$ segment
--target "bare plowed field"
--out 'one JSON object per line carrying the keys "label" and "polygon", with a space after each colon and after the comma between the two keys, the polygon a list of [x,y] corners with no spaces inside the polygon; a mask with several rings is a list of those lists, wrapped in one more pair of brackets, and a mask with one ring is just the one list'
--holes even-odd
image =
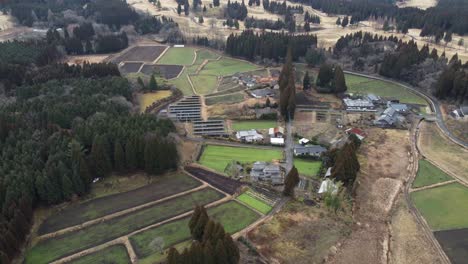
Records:
{"label": "bare plowed field", "polygon": [[450,260],[454,264],[463,264],[467,263],[468,257],[468,228],[461,229],[433,232],[436,238],[439,242],[446,253]]}
{"label": "bare plowed field", "polygon": [[148,75],[154,74],[155,73],[159,74],[165,78],[167,79],[171,79],[177,77],[180,73],[182,71],[183,67],[182,65],[144,65],[141,70],[141,73]]}
{"label": "bare plowed field", "polygon": [[191,177],[184,174],[169,174],[161,177],[161,179],[152,184],[131,191],[108,196],[92,200],[71,206],[49,217],[40,227],[38,233],[41,235],[49,233],[71,226],[77,225],[90,220],[143,204],[184,191],[194,188],[202,184]]}
{"label": "bare plowed field", "polygon": [[140,68],[143,63],[137,62],[126,62],[128,63],[124,63],[124,65],[120,67],[120,70],[124,72],[125,73],[136,73],[138,72]]}
{"label": "bare plowed field", "polygon": [[185,166],[185,170],[197,178],[198,178],[227,193],[232,195],[242,186],[241,182],[234,180],[218,174],[201,168],[190,166]]}
{"label": "bare plowed field", "polygon": [[167,47],[168,46],[136,46],[127,51],[113,60],[113,62],[118,63],[122,62],[123,61],[135,61],[152,62],[158,58],[161,54]]}

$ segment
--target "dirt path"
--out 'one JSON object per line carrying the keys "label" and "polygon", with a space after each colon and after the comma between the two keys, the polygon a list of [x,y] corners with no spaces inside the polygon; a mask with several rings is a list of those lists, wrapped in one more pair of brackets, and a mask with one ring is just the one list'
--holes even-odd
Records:
{"label": "dirt path", "polygon": [[410,188],[409,190],[410,194],[412,192],[424,190],[434,188],[445,185],[457,182],[457,180],[450,180],[448,181],[447,181],[430,185],[418,188]]}
{"label": "dirt path", "polygon": [[111,214],[95,219],[82,223],[82,224],[70,227],[54,232],[38,237],[38,241],[58,236],[67,233],[79,230],[89,226],[104,222],[117,217],[134,212],[138,210],[146,208],[165,201],[185,195],[202,189],[208,187],[208,185],[206,182],[202,182],[202,185],[198,187],[182,192],[154,201],[137,206],[127,209]]}

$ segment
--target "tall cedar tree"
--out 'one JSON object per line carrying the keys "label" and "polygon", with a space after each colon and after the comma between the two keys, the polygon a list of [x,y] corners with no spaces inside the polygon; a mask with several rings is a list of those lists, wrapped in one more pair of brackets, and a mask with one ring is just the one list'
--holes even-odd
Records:
{"label": "tall cedar tree", "polygon": [[283,117],[287,120],[291,117],[292,119],[294,115],[295,105],[295,87],[294,68],[292,62],[292,52],[291,48],[288,48],[285,64],[284,64],[279,77],[280,102],[280,111]]}
{"label": "tall cedar tree", "polygon": [[307,70],[306,72],[303,79],[303,90],[309,90],[311,87],[311,83],[309,73]]}
{"label": "tall cedar tree", "polygon": [[340,66],[336,66],[334,70],[334,83],[333,87],[334,93],[344,93],[347,89],[345,78],[344,74]]}
{"label": "tall cedar tree", "polygon": [[351,139],[350,142],[346,143],[336,154],[334,167],[333,165],[332,169],[332,173],[331,177],[339,181],[343,182],[344,185],[350,187],[354,182],[356,178],[357,173],[360,169],[360,165],[356,155],[357,147]]}
{"label": "tall cedar tree", "polygon": [[94,140],[92,145],[91,154],[91,160],[93,164],[94,174],[97,177],[104,177],[108,175],[111,171],[112,167],[111,161],[108,154],[107,145],[105,137],[101,135],[97,135]]}
{"label": "tall cedar tree", "polygon": [[114,146],[114,168],[118,173],[122,173],[124,172],[126,167],[125,160],[125,155],[124,150],[120,142],[121,141],[116,141],[115,145]]}
{"label": "tall cedar tree", "polygon": [[155,78],[154,74],[152,74],[150,79],[149,86],[149,91],[153,92],[157,90],[158,89],[158,85]]}
{"label": "tall cedar tree", "polygon": [[325,63],[320,66],[320,67],[316,82],[317,86],[322,87],[328,87],[330,83],[334,76],[333,71],[333,69],[331,65]]}
{"label": "tall cedar tree", "polygon": [[293,167],[287,175],[285,179],[285,184],[283,192],[283,195],[291,197],[294,197],[294,190],[300,180],[298,171],[296,167],[294,165]]}

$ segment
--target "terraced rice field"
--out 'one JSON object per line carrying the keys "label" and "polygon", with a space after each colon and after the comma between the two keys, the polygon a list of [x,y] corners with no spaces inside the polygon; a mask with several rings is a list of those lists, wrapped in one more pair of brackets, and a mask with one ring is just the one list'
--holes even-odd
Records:
{"label": "terraced rice field", "polygon": [[249,148],[239,147],[235,147],[212,145],[207,145],[204,150],[199,161],[200,164],[207,167],[217,171],[223,173],[227,165],[234,160],[243,163],[252,163],[256,161],[265,161],[270,162],[273,160],[279,160],[283,158],[282,150],[268,149]]}
{"label": "terraced rice field", "polygon": [[242,202],[260,212],[264,214],[268,213],[272,210],[272,206],[271,206],[264,201],[258,198],[251,195],[247,192],[246,192],[237,197],[237,201],[238,200]]}
{"label": "terraced rice field", "polygon": [[168,65],[191,65],[193,62],[195,55],[195,49],[193,48],[188,47],[184,47],[182,48],[171,48],[165,52],[165,54],[158,60],[157,64]]}
{"label": "terraced rice field", "polygon": [[111,246],[100,251],[90,254],[69,262],[71,264],[101,264],[105,263],[120,264],[130,264],[131,262],[126,249],[124,245],[114,245],[116,246]]}
{"label": "terraced rice field", "polygon": [[52,238],[40,241],[26,253],[25,263],[37,264],[46,263],[106,242],[131,233],[140,229],[192,210],[195,205],[202,205],[211,203],[222,198],[222,194],[210,188],[204,188],[204,189],[159,203],[149,207],[84,228],[78,231],[66,233]]}
{"label": "terraced rice field", "polygon": [[200,74],[210,75],[223,76],[232,75],[239,72],[245,72],[254,70],[258,68],[257,66],[247,62],[235,59],[223,57],[219,60],[215,61],[211,61],[202,68]]}
{"label": "terraced rice field", "polygon": [[416,179],[413,183],[413,188],[417,188],[426,186],[447,181],[454,179],[452,178],[444,172],[426,160],[419,160],[419,167]]}

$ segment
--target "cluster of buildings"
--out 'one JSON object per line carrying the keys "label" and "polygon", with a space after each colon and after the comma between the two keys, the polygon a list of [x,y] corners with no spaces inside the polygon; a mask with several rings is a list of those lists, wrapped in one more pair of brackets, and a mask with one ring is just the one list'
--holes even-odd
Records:
{"label": "cluster of buildings", "polygon": [[265,182],[270,183],[273,185],[279,185],[284,183],[284,176],[280,166],[276,164],[267,163],[267,162],[258,161],[253,164],[252,170],[251,168],[250,175],[251,181],[258,182]]}
{"label": "cluster of buildings", "polygon": [[[249,143],[262,142],[265,140],[264,136],[256,130],[254,129],[250,130],[236,131],[236,136],[237,140]],[[272,145],[283,146],[284,144],[284,134],[285,132],[283,127],[276,127],[274,128],[269,128],[268,136],[269,136],[271,146]]]}
{"label": "cluster of buildings", "polygon": [[278,77],[274,76],[275,77],[263,77],[258,75],[254,75],[245,73],[237,73],[232,76],[232,81],[237,82],[241,85],[243,85],[249,88],[253,88],[257,86],[268,86],[274,88],[278,85]]}
{"label": "cluster of buildings", "polygon": [[382,113],[374,122],[374,125],[381,127],[385,127],[385,128],[398,126],[399,125],[405,122],[406,118],[403,116],[409,112],[409,109],[406,104],[394,103],[389,101],[388,103],[387,101],[387,107]]}
{"label": "cluster of buildings", "polygon": [[381,104],[382,100],[380,97],[373,94],[367,94],[369,95],[357,98],[345,98],[344,97],[343,102],[347,111],[361,111],[359,112],[366,111],[371,112],[376,111],[375,107]]}

